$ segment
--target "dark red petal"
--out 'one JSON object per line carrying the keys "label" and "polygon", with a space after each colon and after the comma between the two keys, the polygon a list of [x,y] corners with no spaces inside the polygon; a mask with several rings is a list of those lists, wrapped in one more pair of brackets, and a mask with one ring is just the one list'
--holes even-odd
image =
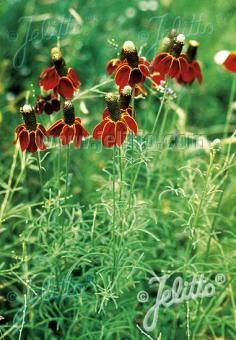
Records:
{"label": "dark red petal", "polygon": [[74,92],[74,88],[72,83],[69,78],[65,77],[61,77],[58,86],[58,91],[60,95],[66,99],[68,99],[72,98]]}
{"label": "dark red petal", "polygon": [[119,59],[115,58],[116,59],[112,59],[109,61],[108,62],[106,66],[107,73],[110,75],[112,75],[115,71],[121,62]]}
{"label": "dark red petal", "polygon": [[76,124],[75,126],[75,130],[74,143],[75,147],[80,148],[81,143],[83,135],[82,130],[82,126],[80,124]]}
{"label": "dark red petal", "polygon": [[63,128],[61,133],[60,136],[62,144],[63,145],[69,144],[72,139],[74,138],[75,132],[75,126],[73,125],[74,126],[65,125]]}
{"label": "dark red petal", "polygon": [[141,64],[140,63],[139,68],[144,77],[150,77],[150,73],[148,67],[143,64]]}
{"label": "dark red petal", "polygon": [[53,109],[53,111],[58,112],[60,109],[60,101],[59,100],[55,98],[56,99],[52,99],[51,102]]}
{"label": "dark red petal", "polygon": [[162,59],[158,65],[158,67],[157,71],[164,75],[167,74],[168,74],[173,58],[171,55],[167,55],[166,57]]}
{"label": "dark red petal", "polygon": [[101,138],[104,126],[105,126],[108,121],[109,120],[104,120],[98,124],[94,129],[93,131],[92,138],[96,139],[101,140]]}
{"label": "dark red petal", "polygon": [[104,112],[103,110],[103,116],[102,114],[104,120],[106,118],[111,116],[110,115],[108,108],[105,108]]}
{"label": "dark red petal", "polygon": [[35,134],[35,140],[37,147],[43,151],[46,150],[46,146],[44,144],[43,139],[43,135],[40,130],[37,130]]}
{"label": "dark red petal", "polygon": [[129,84],[132,88],[133,87],[137,84],[145,80],[145,76],[144,78],[140,70],[138,69],[133,69],[131,72],[130,77]]}
{"label": "dark red petal", "polygon": [[106,147],[113,147],[115,144],[115,123],[110,121],[108,121],[105,125],[103,129],[102,136],[101,140],[103,145]]}
{"label": "dark red petal", "polygon": [[231,52],[225,61],[224,64],[223,64],[225,68],[231,72],[236,73],[236,52],[232,52],[232,54]]}
{"label": "dark red petal", "polygon": [[72,82],[74,86],[76,89],[79,88],[80,84],[81,84],[73,68],[69,68],[68,72],[68,76]]}
{"label": "dark red petal", "polygon": [[49,128],[47,132],[47,136],[51,136],[54,137],[54,138],[59,136],[64,126],[65,125],[63,120],[61,119],[56,122]]}
{"label": "dark red petal", "polygon": [[43,125],[42,124],[38,124],[37,129],[39,129],[44,136],[47,136],[47,132]]}
{"label": "dark red petal", "polygon": [[123,119],[126,123],[130,130],[132,130],[135,134],[136,135],[138,134],[138,130],[136,122],[129,114],[124,114],[126,115],[123,115],[122,119],[123,117]]}
{"label": "dark red petal", "polygon": [[27,148],[28,151],[32,153],[35,153],[37,151],[38,147],[37,148],[35,137],[36,139],[35,133],[34,131],[30,133],[30,139],[29,144]]}
{"label": "dark red petal", "polygon": [[159,64],[166,56],[170,56],[169,55],[168,53],[161,53],[157,55],[153,60],[151,64],[151,66],[153,69],[153,71],[157,72],[159,69]]}
{"label": "dark red petal", "polygon": [[59,77],[55,68],[56,67],[54,67],[46,69],[43,73],[42,73],[40,77],[43,78],[40,82],[40,84],[46,92],[47,91],[53,89],[57,86],[59,81]]}
{"label": "dark red petal", "polygon": [[125,123],[121,122],[117,122],[115,125],[115,137],[116,143],[118,146],[122,145],[127,135],[127,127]]}
{"label": "dark red petal", "polygon": [[128,85],[131,69],[130,66],[126,65],[122,65],[122,66],[118,68],[115,76],[115,80],[116,84],[122,88],[127,85]]}
{"label": "dark red petal", "polygon": [[[82,125],[80,120],[80,122],[77,120],[75,120],[75,126],[80,126],[82,135],[84,137],[88,137],[89,135],[89,134],[83,126]],[[78,117],[77,119],[79,119]]]}
{"label": "dark red petal", "polygon": [[195,77],[195,72],[192,64],[189,64],[188,71],[183,74],[179,79],[183,81],[184,83],[188,83],[190,84],[194,81]]}
{"label": "dark red petal", "polygon": [[22,130],[20,134],[19,135],[19,139],[22,152],[24,152],[28,147],[30,141],[29,134],[27,130]]}
{"label": "dark red petal", "polygon": [[189,64],[184,56],[183,58],[181,54],[181,57],[179,59],[180,69],[180,73],[179,75],[183,77],[183,79],[187,77],[188,77],[189,65]]}
{"label": "dark red petal", "polygon": [[[197,61],[193,61],[192,63],[195,75],[197,79],[199,84],[202,84],[202,74],[200,66],[198,62]],[[235,66],[236,68],[236,63]]]}
{"label": "dark red petal", "polygon": [[178,78],[178,77],[180,73],[180,65],[178,60],[177,59],[173,59],[170,67],[168,75],[172,78]]}
{"label": "dark red petal", "polygon": [[17,126],[16,130],[16,134],[19,135],[20,132],[25,129],[25,124],[21,124]]}

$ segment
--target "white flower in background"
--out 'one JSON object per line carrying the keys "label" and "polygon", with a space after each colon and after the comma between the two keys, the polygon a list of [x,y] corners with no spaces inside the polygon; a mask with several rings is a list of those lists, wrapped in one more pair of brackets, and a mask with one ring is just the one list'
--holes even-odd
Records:
{"label": "white flower in background", "polygon": [[225,62],[228,57],[230,53],[228,50],[221,50],[223,51],[219,51],[215,56],[214,59],[215,63],[221,65]]}

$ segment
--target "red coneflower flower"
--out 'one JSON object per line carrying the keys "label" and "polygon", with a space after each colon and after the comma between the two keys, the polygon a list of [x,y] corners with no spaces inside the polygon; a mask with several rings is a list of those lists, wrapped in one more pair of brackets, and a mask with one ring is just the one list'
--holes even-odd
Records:
{"label": "red coneflower flower", "polygon": [[19,139],[21,149],[23,153],[26,149],[27,150],[32,153],[34,153],[39,149],[44,151],[46,148],[43,141],[43,137],[47,137],[47,133],[45,129],[41,124],[37,124],[36,118],[35,111],[30,105],[25,105],[21,108],[20,109],[20,113],[21,111],[25,123],[20,125],[16,128],[16,137],[13,143],[16,144]]}
{"label": "red coneflower flower", "polygon": [[53,89],[56,95],[59,93],[63,98],[69,99],[73,96],[74,92],[79,88],[80,82],[77,77],[73,68],[67,68],[64,58],[62,56],[61,51],[57,48],[53,48],[51,51],[51,56],[54,66],[49,68],[45,69],[40,76],[41,79],[39,84],[43,87],[43,90],[48,91]]}
{"label": "red coneflower flower", "polygon": [[183,34],[180,34],[176,37],[174,37],[170,44],[168,48],[168,52],[161,53],[156,56],[153,60],[151,64],[152,66],[153,73],[157,72],[161,75],[168,75],[169,77],[178,79],[180,76],[184,76],[188,70],[188,63],[185,56],[181,54],[184,43],[185,37]]}
{"label": "red coneflower flower", "polygon": [[72,140],[74,141],[74,145],[78,148],[80,148],[82,137],[87,137],[89,134],[84,128],[81,123],[81,119],[79,117],[75,117],[74,107],[71,101],[66,101],[64,104],[63,110],[64,114],[64,118],[59,120],[52,125],[48,130],[47,132],[48,136],[51,136],[55,138],[60,137],[61,141],[63,145],[69,144]]}
{"label": "red coneflower flower", "polygon": [[102,144],[106,147],[112,147],[116,145],[121,146],[126,138],[129,129],[137,135],[137,125],[134,119],[130,115],[128,109],[120,109],[119,97],[115,95],[111,94],[107,94],[106,98],[105,98],[107,106],[103,113],[103,120],[95,128],[93,132],[93,138],[96,139],[101,140]]}
{"label": "red coneflower flower", "polygon": [[223,65],[225,69],[233,73],[236,73],[236,51],[232,52],[225,50],[218,52],[215,56],[215,62],[218,64]]}
{"label": "red coneflower flower", "polygon": [[150,64],[144,57],[139,57],[137,51],[136,47],[132,41],[126,41],[123,46],[121,54],[123,57],[124,61],[117,67],[116,72],[115,79],[116,83],[121,89],[125,87],[123,86],[129,85],[133,87],[137,84],[141,84],[145,81],[146,77],[150,76],[149,68]]}
{"label": "red coneflower flower", "polygon": [[197,79],[199,84],[203,83],[202,82],[202,75],[201,68],[198,61],[194,59],[196,59],[197,50],[199,45],[198,41],[192,40],[190,42],[189,40],[189,45],[186,54],[186,59],[189,65],[188,71],[183,74],[178,78],[178,82],[180,83],[187,84],[192,84],[195,79]]}
{"label": "red coneflower flower", "polygon": [[60,102],[57,97],[57,96],[50,93],[43,93],[42,95],[38,96],[37,101],[35,107],[36,111],[38,114],[42,114],[44,112],[49,115],[50,115],[54,112],[58,112],[60,109]]}

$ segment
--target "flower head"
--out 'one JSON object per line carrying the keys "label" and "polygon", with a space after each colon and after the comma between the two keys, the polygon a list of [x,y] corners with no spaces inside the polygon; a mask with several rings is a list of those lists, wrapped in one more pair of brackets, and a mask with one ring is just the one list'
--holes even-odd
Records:
{"label": "flower head", "polygon": [[69,99],[73,96],[74,92],[79,88],[80,82],[77,77],[73,68],[67,68],[66,64],[61,52],[58,48],[53,48],[51,51],[51,58],[54,66],[47,68],[41,73],[40,77],[41,79],[39,83],[43,90],[48,91],[53,89],[56,95],[59,93],[63,98]]}
{"label": "flower head", "polygon": [[32,153],[34,153],[39,149],[44,151],[46,148],[43,141],[43,137],[47,137],[47,133],[45,129],[42,125],[37,123],[35,112],[35,109],[30,106],[32,105],[25,104],[24,106],[20,108],[20,111],[22,115],[24,120],[24,124],[20,124],[16,129],[16,137],[14,141],[15,145],[19,139],[21,149],[23,153],[26,149],[27,150]]}
{"label": "flower head", "polygon": [[35,108],[37,113],[40,114],[41,114],[44,112],[49,115],[50,115],[54,112],[58,112],[60,109],[60,102],[57,97],[57,96],[49,92],[45,92],[38,96]]}
{"label": "flower head", "polygon": [[84,128],[81,123],[81,119],[79,117],[75,118],[75,113],[74,106],[71,101],[67,100],[69,101],[65,101],[63,109],[64,117],[63,119],[60,119],[49,128],[47,132],[49,137],[50,136],[51,136],[55,138],[60,137],[62,145],[68,144],[73,140],[75,145],[79,150],[81,143],[83,137],[87,137],[89,134]]}
{"label": "flower head", "polygon": [[79,117],[75,117],[75,114],[74,107],[71,101],[65,101],[63,109],[64,117],[64,118],[59,120],[52,125],[48,130],[47,132],[48,136],[51,136],[55,138],[60,137],[61,141],[63,145],[68,144],[73,140],[74,141],[74,145],[78,148],[80,148],[81,142],[83,137],[87,137],[89,134],[84,128],[81,123],[81,119]]}
{"label": "flower head", "polygon": [[189,65],[188,69],[185,73],[180,75],[178,81],[180,83],[188,84],[192,84],[195,79],[197,79],[199,84],[203,83],[202,82],[202,75],[201,68],[199,63],[196,59],[197,51],[199,44],[198,42],[194,40],[190,40],[188,48],[185,56],[187,61]]}
{"label": "flower head", "polygon": [[224,66],[225,69],[233,73],[236,73],[236,51],[232,52],[225,50],[219,52],[215,55],[215,59],[214,57],[216,63]]}
{"label": "flower head", "polygon": [[95,128],[93,132],[93,138],[96,139],[101,140],[102,144],[106,147],[112,147],[116,145],[121,146],[123,143],[128,133],[129,129],[137,135],[137,125],[133,117],[131,117],[129,109],[130,109],[130,105],[125,109],[120,109],[120,101],[119,96],[110,93],[106,95],[105,99],[107,106],[103,113],[103,120]]}
{"label": "flower head", "polygon": [[121,91],[126,85],[133,87],[138,84],[142,84],[146,78],[150,76],[149,67],[149,62],[143,57],[139,57],[137,50],[133,42],[129,41],[126,41],[123,46],[121,53],[121,59],[122,61],[116,69],[115,80],[116,83],[120,88]]}
{"label": "flower head", "polygon": [[173,38],[168,48],[168,52],[159,53],[153,60],[151,64],[153,73],[159,73],[159,75],[163,77],[167,74],[170,78],[174,78],[178,79],[181,76],[185,75],[188,70],[188,63],[184,55],[181,54],[184,43],[185,37],[183,34],[179,34],[179,35]]}

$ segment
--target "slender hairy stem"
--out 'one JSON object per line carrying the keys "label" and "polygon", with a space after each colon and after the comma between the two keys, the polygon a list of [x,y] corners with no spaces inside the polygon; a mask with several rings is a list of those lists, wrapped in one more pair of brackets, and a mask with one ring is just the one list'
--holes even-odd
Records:
{"label": "slender hairy stem", "polygon": [[37,160],[39,175],[40,185],[42,193],[43,198],[44,197],[43,184],[42,170],[41,163],[40,154],[38,150],[37,152]]}
{"label": "slender hairy stem", "polygon": [[114,281],[116,266],[117,261],[116,256],[117,258],[116,250],[116,193],[115,189],[116,173],[115,165],[116,159],[115,161],[116,153],[116,146],[114,146],[113,149],[113,165],[112,180],[112,184],[113,210],[113,223],[112,234],[112,238],[114,243],[113,252],[114,250],[113,257],[113,279]]}
{"label": "slender hairy stem", "polygon": [[120,175],[120,195],[119,199],[121,202],[122,196],[122,188],[123,176],[122,161],[122,149],[120,148],[122,148],[120,145],[119,150],[119,159]]}
{"label": "slender hairy stem", "polygon": [[153,127],[152,131],[152,135],[153,135],[157,127],[158,122],[163,106],[165,101],[166,95],[166,91],[165,91],[161,100],[161,101],[156,117]]}
{"label": "slender hairy stem", "polygon": [[233,110],[233,106],[232,105],[235,93],[236,85],[236,76],[233,77],[233,81],[232,83],[230,95],[228,109],[227,113],[225,126],[224,131],[224,137],[225,139],[227,135],[229,130],[229,126],[231,119]]}
{"label": "slender hairy stem", "polygon": [[68,195],[69,179],[69,173],[70,157],[70,144],[67,145],[66,158],[66,185],[65,198],[66,200]]}

